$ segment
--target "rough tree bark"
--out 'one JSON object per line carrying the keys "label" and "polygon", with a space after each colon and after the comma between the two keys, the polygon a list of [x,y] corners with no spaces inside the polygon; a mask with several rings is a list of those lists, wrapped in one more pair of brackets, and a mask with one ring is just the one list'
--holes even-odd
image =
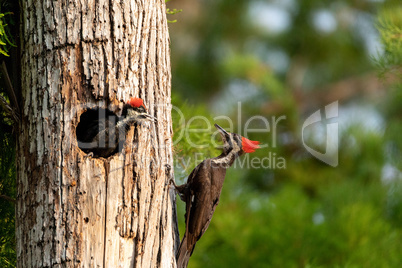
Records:
{"label": "rough tree bark", "polygon": [[[129,1],[101,0],[22,0],[21,4],[21,89],[22,93],[20,130],[17,147],[17,176],[18,188],[16,218],[18,267],[175,267],[175,249],[177,245],[177,227],[174,203],[174,195],[168,184],[172,171],[170,88],[170,76],[169,39],[164,0],[133,0]],[[158,118],[157,123],[148,123],[130,128],[122,151],[106,159],[87,157],[77,146],[75,129],[80,120],[80,116],[88,107],[99,106],[119,113],[123,102],[132,96],[142,98],[152,115]]]}

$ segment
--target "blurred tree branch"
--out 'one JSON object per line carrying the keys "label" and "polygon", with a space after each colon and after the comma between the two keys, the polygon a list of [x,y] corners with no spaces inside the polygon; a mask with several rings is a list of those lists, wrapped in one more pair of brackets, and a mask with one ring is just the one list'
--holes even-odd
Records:
{"label": "blurred tree branch", "polygon": [[2,80],[8,96],[10,100],[10,102],[15,108],[13,109],[4,97],[0,95],[0,103],[6,113],[16,122],[18,122],[18,114],[19,108],[17,98],[11,82],[10,78],[8,74],[6,65],[4,61],[3,61],[1,65],[0,71],[2,75],[3,79]]}
{"label": "blurred tree branch", "polygon": [[[313,89],[307,93],[299,87],[296,87],[292,92],[298,108],[301,113],[305,113],[314,110],[318,107],[322,107],[332,102],[337,101],[347,102],[357,97],[361,97],[376,98],[380,95],[384,94],[384,91],[393,83],[397,80],[397,76],[394,73],[389,75],[383,79],[380,79],[377,72],[372,72],[359,76],[353,77],[342,80],[320,87]],[[263,105],[262,110],[264,113],[271,114],[277,114],[283,112],[284,107],[280,102],[274,100]]]}
{"label": "blurred tree branch", "polygon": [[14,204],[15,204],[16,200],[15,199],[5,195],[0,195],[0,199],[3,199],[8,201]]}
{"label": "blurred tree branch", "polygon": [[370,73],[355,77],[348,78],[328,85],[323,87],[314,89],[311,93],[308,93],[301,96],[296,96],[297,103],[302,111],[306,111],[312,108],[319,107],[338,100],[341,101],[348,101],[359,96],[364,97],[375,98],[383,94],[390,84],[392,84],[396,79],[396,75],[389,76],[382,80],[378,77],[378,72],[370,72]]}

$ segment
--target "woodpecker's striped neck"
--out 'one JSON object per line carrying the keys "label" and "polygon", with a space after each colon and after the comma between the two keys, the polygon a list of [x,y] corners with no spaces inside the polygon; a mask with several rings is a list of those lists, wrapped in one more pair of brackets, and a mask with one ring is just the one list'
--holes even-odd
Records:
{"label": "woodpecker's striped neck", "polygon": [[212,158],[211,161],[214,165],[219,166],[226,168],[229,168],[233,163],[238,156],[239,156],[237,151],[236,153],[234,150],[231,150],[228,155],[222,154],[216,158]]}
{"label": "woodpecker's striped neck", "polygon": [[226,151],[225,148],[223,153],[217,157],[212,159],[213,164],[225,166],[227,168],[231,166],[235,160],[239,155],[241,151],[241,148],[239,142],[234,139],[233,140],[233,136],[231,136],[229,141],[223,145],[229,147]]}
{"label": "woodpecker's striped neck", "polygon": [[124,118],[118,121],[116,126],[118,127],[122,127],[128,125],[132,122],[136,120],[135,119],[134,117],[127,117],[125,118]]}

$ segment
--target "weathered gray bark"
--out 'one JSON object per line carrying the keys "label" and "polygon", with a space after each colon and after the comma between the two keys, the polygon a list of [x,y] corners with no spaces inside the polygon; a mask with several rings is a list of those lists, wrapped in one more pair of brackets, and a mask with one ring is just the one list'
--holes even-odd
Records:
{"label": "weathered gray bark", "polygon": [[[177,244],[177,227],[174,204],[174,195],[168,184],[172,163],[171,139],[172,129],[170,106],[170,72],[169,41],[164,0],[130,1],[102,0],[25,0],[21,2],[22,94],[22,105],[20,129],[17,148],[17,173],[18,189],[16,218],[17,224],[17,249],[18,267],[161,267],[175,267],[174,249]],[[77,146],[75,130],[81,115],[88,106],[99,106],[119,113],[122,102],[131,96],[143,98],[150,114],[158,118],[158,122],[130,128],[123,151],[106,159],[87,157]]]}

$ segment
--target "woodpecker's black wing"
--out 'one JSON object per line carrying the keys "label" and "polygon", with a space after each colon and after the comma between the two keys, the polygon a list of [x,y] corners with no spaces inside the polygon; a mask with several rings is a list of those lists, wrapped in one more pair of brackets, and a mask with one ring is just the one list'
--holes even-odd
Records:
{"label": "woodpecker's black wing", "polygon": [[198,170],[191,179],[190,183],[190,206],[186,212],[187,216],[186,223],[187,227],[186,230],[188,242],[188,249],[190,245],[194,245],[202,235],[206,226],[209,225],[211,218],[210,216],[214,209],[213,205],[214,201],[212,200],[213,196],[211,184],[211,179],[212,175],[210,171],[210,163],[209,159],[202,163]]}
{"label": "woodpecker's black wing", "polygon": [[186,186],[188,191],[183,195],[186,203],[186,231],[181,243],[177,256],[177,261],[178,267],[186,267],[189,259],[194,249],[196,243],[206,231],[209,225],[216,207],[219,202],[219,199],[226,171],[224,168],[218,167],[213,168],[211,164],[211,159],[207,159],[197,166],[190,175]]}
{"label": "woodpecker's black wing", "polygon": [[[187,183],[181,186],[177,187],[181,198],[186,204],[186,211],[185,216],[186,230],[177,253],[176,259],[177,259],[177,268],[183,268],[187,267],[188,262],[191,255],[194,249],[197,238],[194,242],[194,227],[190,229],[190,223],[193,227],[196,220],[197,222],[197,216],[192,209],[194,206],[193,202],[196,200],[195,197],[194,186],[198,183],[194,183],[200,175],[200,172],[206,175],[205,164],[206,160],[201,163],[192,171],[187,180]],[[189,233],[189,229],[193,230]],[[190,237],[191,242],[188,241]]]}

